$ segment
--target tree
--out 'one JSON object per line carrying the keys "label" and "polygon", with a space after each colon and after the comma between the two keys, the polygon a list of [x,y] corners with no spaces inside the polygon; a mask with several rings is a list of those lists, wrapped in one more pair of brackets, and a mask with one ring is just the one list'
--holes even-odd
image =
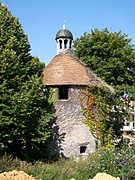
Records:
{"label": "tree", "polygon": [[121,31],[117,32],[111,32],[106,28],[102,30],[97,29],[91,30],[91,33],[84,33],[84,35],[79,38],[76,39],[74,43],[75,50],[75,54],[83,61],[85,62],[87,66],[95,72],[95,73],[109,84],[115,87],[116,93],[127,93],[135,96],[135,50],[134,45],[131,45],[131,39],[128,38],[127,34],[122,34]]}
{"label": "tree", "polygon": [[38,145],[44,144],[50,135],[51,131],[49,124],[52,117],[52,106],[49,102],[49,89],[45,87],[42,82],[42,77],[40,73],[44,65],[43,63],[40,63],[39,59],[31,56],[30,53],[30,47],[27,36],[25,35],[21,26],[19,22],[8,10],[6,6],[0,3],[0,69],[1,67],[0,76],[0,141],[13,155],[22,156],[22,152],[28,152],[25,154],[30,154],[34,152],[38,147]]}

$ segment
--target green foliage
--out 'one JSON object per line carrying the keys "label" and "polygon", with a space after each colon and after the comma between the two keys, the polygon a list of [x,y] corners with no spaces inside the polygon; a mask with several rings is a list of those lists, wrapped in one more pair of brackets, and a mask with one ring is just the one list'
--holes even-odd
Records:
{"label": "green foliage", "polygon": [[110,91],[107,87],[100,85],[91,85],[86,89],[82,95],[81,100],[81,105],[83,114],[86,118],[82,121],[90,128],[90,131],[95,138],[100,140],[101,141],[101,145],[106,146],[114,145],[112,140],[117,137],[120,137],[121,133],[120,130],[123,126],[124,118],[124,116],[126,112],[124,108],[124,104],[115,97],[115,94]]}
{"label": "green foliage", "polygon": [[[133,180],[135,176],[134,166],[135,166],[135,145],[134,143],[133,147],[129,148],[128,146],[124,146],[121,148],[109,150],[101,150],[97,152],[93,155],[90,155],[89,160],[89,168],[88,166],[89,171],[95,174],[99,172],[104,172],[116,177],[120,177],[120,179]],[[91,176],[92,178],[92,175]]]}
{"label": "green foliage", "polygon": [[5,153],[4,155],[0,157],[0,173],[14,170],[15,168],[17,170],[19,168],[20,164],[20,160],[17,158],[14,159],[12,156]]}
{"label": "green foliage", "polygon": [[84,35],[79,38],[76,39],[74,43],[75,50],[75,54],[83,61],[85,62],[87,66],[95,72],[95,73],[109,84],[113,86],[116,90],[116,93],[127,92],[132,95],[132,98],[135,97],[135,49],[133,45],[131,45],[131,39],[128,38],[127,34],[122,34],[121,31],[117,32],[111,32],[106,28],[102,30],[96,29],[90,31],[92,32],[88,33],[84,33]]}
{"label": "green foliage", "polygon": [[56,180],[67,180],[73,178],[77,180],[87,180],[94,177],[97,173],[102,172],[108,173],[109,174],[115,177],[120,177],[120,179],[133,180],[135,176],[135,169],[134,171],[135,163],[135,146],[134,146],[130,148],[128,146],[124,146],[121,148],[110,150],[106,150],[104,149],[92,154],[88,157],[87,161],[83,160],[81,160],[77,162],[72,159],[68,160],[61,159],[56,162],[50,163],[44,163],[40,161],[38,161],[32,164],[33,163],[28,163],[24,161],[19,161],[19,159],[14,159],[10,156],[4,155],[4,156],[0,158],[0,172],[2,172],[12,170],[22,170],[38,179],[42,179],[49,180],[51,179]]}
{"label": "green foliage", "polygon": [[52,106],[49,102],[49,89],[44,86],[42,82],[41,71],[45,65],[42,63],[40,63],[39,59],[31,56],[30,53],[30,47],[27,36],[24,33],[20,24],[16,18],[9,12],[6,6],[3,6],[0,2],[0,36],[1,34],[0,43],[0,66],[1,70],[0,75],[0,143],[2,143],[13,155],[21,157],[24,153],[31,156],[36,156],[33,153],[37,150],[41,149],[41,143],[43,145],[48,138],[51,132],[49,125],[49,123],[52,118]]}

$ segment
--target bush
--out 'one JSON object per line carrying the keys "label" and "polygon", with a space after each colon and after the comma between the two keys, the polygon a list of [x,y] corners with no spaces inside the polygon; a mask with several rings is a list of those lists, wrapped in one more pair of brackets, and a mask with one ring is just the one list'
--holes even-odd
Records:
{"label": "bush", "polygon": [[119,177],[123,180],[133,180],[135,176],[135,144],[130,148],[127,146],[123,146],[122,148],[109,150],[102,150],[97,152],[93,155],[90,155],[89,160],[89,172],[92,172],[90,176],[91,177],[95,176],[97,172],[105,172],[112,175],[113,176]]}
{"label": "bush", "polygon": [[135,176],[135,145],[130,148],[127,146],[123,146],[122,148],[112,149],[113,150],[102,149],[92,154],[88,157],[87,161],[82,160],[82,161],[77,162],[73,159],[67,160],[63,159],[59,159],[58,161],[50,163],[44,163],[40,161],[36,161],[35,163],[28,163],[25,161],[21,161],[18,159],[13,159],[12,156],[8,156],[7,154],[0,158],[0,172],[2,172],[16,169],[17,170],[22,170],[30,175],[34,176],[36,179],[49,180],[53,179],[54,180],[71,180],[69,179],[74,178],[77,180],[88,180],[89,178],[93,178],[96,174],[100,172],[104,172],[116,177],[120,177],[121,180],[133,180]]}
{"label": "bush", "polygon": [[20,162],[21,161],[17,158],[16,158],[12,159],[14,158],[10,155],[8,155],[5,153],[4,155],[0,157],[0,173],[7,171],[11,171],[15,169],[18,169]]}

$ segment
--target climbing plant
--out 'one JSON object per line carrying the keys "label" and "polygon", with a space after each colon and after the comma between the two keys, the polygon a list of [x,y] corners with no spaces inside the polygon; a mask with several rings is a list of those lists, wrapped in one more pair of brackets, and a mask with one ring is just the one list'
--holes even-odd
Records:
{"label": "climbing plant", "polygon": [[94,137],[98,140],[100,140],[101,146],[108,146],[113,145],[113,141],[116,137],[120,137],[121,133],[120,129],[122,128],[124,121],[124,116],[126,112],[124,105],[115,95],[115,94],[111,92],[109,88],[102,86],[93,85],[88,87],[87,87],[85,91],[82,94],[80,101],[81,106],[84,117],[83,122],[89,127],[90,131]]}

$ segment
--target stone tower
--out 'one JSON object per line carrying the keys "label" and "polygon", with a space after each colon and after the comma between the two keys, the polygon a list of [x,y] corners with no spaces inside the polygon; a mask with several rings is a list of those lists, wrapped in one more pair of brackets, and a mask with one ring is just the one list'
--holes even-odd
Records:
{"label": "stone tower", "polygon": [[52,87],[54,90],[55,101],[54,105],[55,109],[55,116],[56,118],[53,125],[54,129],[53,139],[50,144],[50,148],[52,155],[58,154],[67,157],[75,156],[75,157],[87,155],[95,150],[95,141],[94,137],[90,133],[89,129],[82,121],[84,117],[83,117],[80,105],[80,99],[81,93],[88,85],[93,84],[101,84],[100,80],[89,70],[85,66],[73,53],[71,49],[72,45],[73,36],[71,32],[64,27],[58,31],[55,38],[57,46],[57,54],[43,71],[43,81],[45,85]]}

